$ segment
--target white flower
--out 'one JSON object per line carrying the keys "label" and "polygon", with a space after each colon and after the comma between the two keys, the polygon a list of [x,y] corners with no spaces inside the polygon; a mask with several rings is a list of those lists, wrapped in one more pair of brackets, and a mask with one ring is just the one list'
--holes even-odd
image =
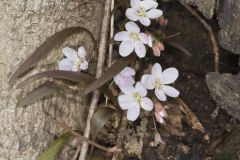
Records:
{"label": "white flower", "polygon": [[59,70],[73,71],[77,72],[75,71],[87,70],[88,68],[88,62],[86,60],[86,51],[84,47],[79,47],[78,52],[71,48],[67,47],[66,47],[62,49],[62,51],[63,53],[66,58],[65,58],[59,62]]}
{"label": "white flower", "polygon": [[136,0],[131,0],[131,2],[130,4],[132,8],[128,8],[126,11],[126,16],[132,21],[137,21],[139,20],[141,24],[143,24],[145,26],[149,26],[151,23],[150,19],[155,19],[160,17],[163,13],[161,10],[157,9],[158,3],[152,0],[142,0],[144,1]]}
{"label": "white flower", "polygon": [[155,89],[155,94],[160,101],[166,101],[167,99],[166,95],[170,96],[171,97],[178,97],[180,93],[179,92],[179,91],[172,87],[167,84],[169,84],[174,83],[177,78],[179,74],[177,69],[175,68],[169,68],[163,71],[160,65],[161,64],[156,63],[152,68],[151,74],[147,74],[142,77],[141,81],[146,88],[150,90]]}
{"label": "white flower", "polygon": [[140,113],[140,108],[142,108],[147,111],[151,111],[153,108],[153,103],[150,99],[146,97],[147,93],[147,91],[140,82],[137,82],[135,86],[136,87],[130,86],[123,88],[122,87],[123,94],[118,97],[118,101],[120,106],[123,110],[128,110],[127,113],[127,118],[128,120],[135,121],[138,117]]}
{"label": "white flower", "polygon": [[119,74],[114,77],[114,82],[119,86],[120,90],[122,86],[123,87],[132,86],[135,82],[134,78],[133,77],[136,73],[134,69],[129,67],[126,67],[126,68],[119,73]]}
{"label": "white flower", "polygon": [[149,39],[147,35],[143,33],[140,33],[140,29],[135,22],[129,22],[125,24],[125,27],[127,31],[123,31],[118,33],[114,36],[114,40],[117,41],[122,41],[120,45],[119,52],[121,56],[125,57],[127,56],[135,50],[136,53],[139,58],[141,58],[145,57],[146,53],[146,49],[144,45],[149,43]]}

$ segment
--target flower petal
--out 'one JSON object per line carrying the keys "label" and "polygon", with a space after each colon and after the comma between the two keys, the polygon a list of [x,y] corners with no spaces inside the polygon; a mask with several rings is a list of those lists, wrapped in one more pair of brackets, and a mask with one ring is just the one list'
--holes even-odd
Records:
{"label": "flower petal", "polygon": [[127,31],[121,31],[123,32],[118,32],[120,33],[115,34],[114,39],[116,41],[123,41],[128,39],[129,38],[128,33]]}
{"label": "flower petal", "polygon": [[132,54],[132,50],[133,51],[135,46],[133,41],[127,40],[125,41],[123,41],[120,45],[119,50],[119,54],[124,57],[127,57],[131,52]]}
{"label": "flower petal", "polygon": [[132,106],[128,108],[127,115],[127,119],[131,121],[135,121],[138,117],[140,113],[140,109],[139,105],[135,104],[136,105],[132,105]]}
{"label": "flower petal", "polygon": [[132,86],[120,86],[121,91],[125,94],[129,96],[132,96],[132,94],[134,91],[134,87]]}
{"label": "flower petal", "polygon": [[161,79],[163,84],[170,84],[172,83],[178,78],[179,74],[179,73],[177,69],[172,67],[173,68],[169,68],[165,70],[162,72],[162,76]]}
{"label": "flower petal", "polygon": [[85,59],[81,64],[80,66],[81,70],[87,70],[88,68],[88,63]]}
{"label": "flower petal", "polygon": [[141,99],[140,104],[143,109],[147,111],[151,111],[153,108],[153,104],[152,100],[146,97],[145,97]]}
{"label": "flower petal", "polygon": [[84,47],[82,46],[83,47],[79,47],[78,50],[78,56],[85,59],[87,53]]}
{"label": "flower petal", "polygon": [[146,43],[150,46],[148,47],[153,47],[153,39],[152,35],[148,35],[148,43]]}
{"label": "flower petal", "polygon": [[155,89],[155,94],[160,101],[166,101],[167,99],[166,95],[164,94],[163,90],[157,89]]}
{"label": "flower petal", "polygon": [[80,66],[76,65],[74,65],[72,69],[73,72],[78,72],[80,70]]}
{"label": "flower petal", "polygon": [[126,14],[127,18],[131,20],[132,21],[137,21],[138,19],[137,13],[135,9],[131,8],[129,8],[126,10]]}
{"label": "flower petal", "polygon": [[68,47],[66,47],[62,49],[63,54],[69,59],[72,61],[74,61],[78,58],[77,53],[78,52],[73,49]]}
{"label": "flower petal", "polygon": [[139,17],[139,19],[140,23],[144,25],[145,26],[150,26],[151,22],[149,18],[147,17]]}
{"label": "flower petal", "polygon": [[151,9],[151,10],[147,12],[148,17],[151,19],[155,19],[160,17],[161,15],[162,17],[163,12],[161,10],[157,9]]}
{"label": "flower petal", "polygon": [[147,95],[147,90],[146,89],[141,82],[137,82],[135,86],[135,88],[134,92],[135,92],[139,93],[141,97],[143,97]]}
{"label": "flower petal", "polygon": [[145,88],[151,90],[155,88],[154,82],[155,84],[154,77],[152,75],[148,74],[144,75],[143,75],[141,79],[141,83],[143,84]]}
{"label": "flower petal", "polygon": [[139,33],[140,31],[140,29],[136,23],[132,22],[127,22],[125,25],[126,30],[129,32],[135,32]]}
{"label": "flower petal", "polygon": [[123,69],[120,73],[126,76],[134,76],[136,73],[134,69],[130,67],[125,67],[124,70]]}
{"label": "flower petal", "polygon": [[146,49],[143,43],[138,41],[136,42],[135,43],[135,51],[138,57],[141,58],[145,57],[146,53]]}
{"label": "flower petal", "polygon": [[142,43],[146,44],[150,44],[150,41],[149,36],[144,33],[140,33],[140,38]]}
{"label": "flower petal", "polygon": [[179,96],[180,92],[176,89],[173,87],[166,85],[164,85],[163,90],[165,94],[171,97],[175,97],[174,98]]}
{"label": "flower petal", "polygon": [[135,9],[137,9],[140,3],[140,0],[131,0],[130,3],[131,7]]}
{"label": "flower petal", "polygon": [[135,83],[135,81],[133,77],[132,76],[128,76],[120,74],[121,75],[118,75],[114,77],[114,81],[119,87],[120,88],[131,86]]}
{"label": "flower petal", "polygon": [[62,60],[59,62],[59,70],[71,71],[74,65],[72,61],[70,59],[66,58]]}
{"label": "flower petal", "polygon": [[129,96],[125,95],[121,95],[119,96],[118,97],[118,102],[121,108],[124,110],[128,109],[129,107],[133,105],[134,101],[132,101],[132,100]]}
{"label": "flower petal", "polygon": [[154,8],[156,8],[158,5],[158,3],[154,1],[150,0],[145,0],[140,2],[140,6],[146,9],[147,10]]}
{"label": "flower petal", "polygon": [[159,63],[155,63],[152,68],[151,74],[155,77],[153,78],[160,78],[162,74],[162,68],[160,64]]}

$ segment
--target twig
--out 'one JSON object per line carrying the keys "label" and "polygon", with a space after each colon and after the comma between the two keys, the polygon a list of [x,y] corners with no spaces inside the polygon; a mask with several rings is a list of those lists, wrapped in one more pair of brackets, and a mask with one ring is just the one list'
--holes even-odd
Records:
{"label": "twig", "polygon": [[[111,13],[112,13],[111,17],[110,28],[110,40],[113,39],[114,33],[114,11],[113,13],[114,8],[115,0],[112,0],[111,9]],[[113,46],[112,42],[109,46],[109,55],[108,62],[108,66],[109,68],[112,64],[112,58],[113,50]]]}
{"label": "twig", "polygon": [[[121,123],[121,127],[120,127],[118,136],[115,147],[121,150],[122,150],[122,147],[124,138],[124,134],[128,124],[128,120],[127,120],[126,116],[123,115],[123,117]],[[112,160],[117,160],[119,155],[119,151],[116,151],[113,156]]]}
{"label": "twig", "polygon": [[219,49],[218,44],[212,29],[210,25],[196,12],[193,8],[186,4],[182,4],[184,3],[181,4],[193,15],[198,19],[209,33],[212,45],[215,58],[214,57],[215,72],[219,72]]}
{"label": "twig", "polygon": [[[98,54],[98,58],[97,69],[96,78],[99,78],[101,75],[102,74],[105,60],[106,50],[107,40],[109,27],[110,15],[111,4],[111,0],[105,0],[104,15],[102,22],[101,34],[99,47]],[[93,92],[93,96],[91,102],[88,115],[87,120],[86,126],[84,134],[85,137],[88,138],[90,137],[90,122],[96,109],[98,100],[99,100],[100,95],[100,91],[98,90],[97,90]],[[88,143],[84,142],[83,141],[80,155],[79,160],[85,160],[85,158],[87,154],[88,147]]]}
{"label": "twig", "polygon": [[72,159],[73,160],[77,160],[79,154],[81,149],[81,144],[79,144],[77,149]]}

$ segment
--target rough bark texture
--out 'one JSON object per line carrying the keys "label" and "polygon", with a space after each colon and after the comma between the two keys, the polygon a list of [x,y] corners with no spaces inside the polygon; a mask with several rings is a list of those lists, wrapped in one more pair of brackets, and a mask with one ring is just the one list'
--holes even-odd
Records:
{"label": "rough bark texture", "polygon": [[239,120],[240,120],[240,74],[238,75],[224,74],[220,75],[219,73],[208,73],[206,77],[206,81],[211,94],[214,100],[215,100],[219,107],[223,109],[229,114],[235,118]]}
{"label": "rough bark texture", "polygon": [[220,45],[224,48],[237,54],[240,54],[240,9],[240,0],[223,0],[220,4],[220,8],[218,12],[218,18],[221,30],[220,29],[219,35],[219,39]]}
{"label": "rough bark texture", "polygon": [[[0,97],[0,160],[26,160],[36,159],[36,157],[45,147],[51,143],[54,138],[64,131],[52,122],[42,111],[43,106],[53,115],[75,129],[82,129],[85,124],[86,107],[88,103],[86,98],[82,98],[79,96],[72,96],[68,92],[64,96],[56,95],[51,98],[34,104],[25,108],[19,107],[16,104],[22,92],[16,89],[14,84],[12,88],[8,83],[11,74],[19,65],[26,58],[42,43],[50,36],[60,30],[73,26],[82,26],[87,28],[93,32],[94,35],[98,40],[102,17],[102,1],[98,0],[95,1],[91,0],[51,0],[53,1],[45,0],[1,0],[0,3],[0,81],[0,88],[1,92]],[[85,45],[90,55],[92,46],[90,39],[86,34],[76,34],[68,39],[65,43],[61,45],[52,51],[50,56],[39,63],[38,67],[31,72],[26,77],[35,73],[48,69],[53,69],[57,67],[57,63],[62,57],[61,48],[65,46],[76,46]],[[23,96],[26,91],[31,89],[36,86],[30,86],[23,92]],[[20,78],[17,83],[22,80]]]}

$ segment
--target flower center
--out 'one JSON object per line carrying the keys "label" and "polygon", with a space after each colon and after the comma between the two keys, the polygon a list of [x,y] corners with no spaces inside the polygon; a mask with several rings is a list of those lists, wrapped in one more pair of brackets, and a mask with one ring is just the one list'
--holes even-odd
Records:
{"label": "flower center", "polygon": [[135,32],[131,32],[129,35],[129,37],[135,41],[141,40],[140,39],[139,33]]}
{"label": "flower center", "polygon": [[160,89],[164,86],[163,85],[160,79],[157,79],[155,82],[155,88]]}
{"label": "flower center", "polygon": [[139,93],[134,93],[133,96],[134,98],[137,103],[140,103],[141,99],[141,97]]}
{"label": "flower center", "polygon": [[147,17],[147,14],[144,8],[139,8],[137,11],[137,15],[140,17]]}
{"label": "flower center", "polygon": [[81,58],[77,58],[75,62],[74,61],[74,66],[77,67],[78,67],[85,61]]}

